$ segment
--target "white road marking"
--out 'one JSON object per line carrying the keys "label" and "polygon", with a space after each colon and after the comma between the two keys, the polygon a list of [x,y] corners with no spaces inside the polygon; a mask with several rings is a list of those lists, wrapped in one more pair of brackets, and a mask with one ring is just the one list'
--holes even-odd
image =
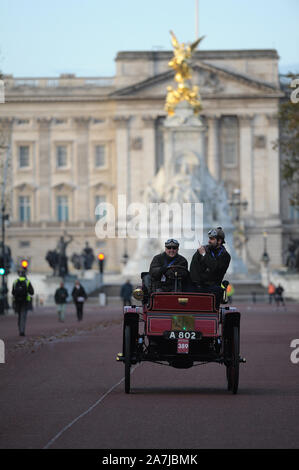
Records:
{"label": "white road marking", "polygon": [[[43,448],[43,449],[47,449],[48,448],[66,431],[71,428],[74,424],[91,411],[99,404],[104,400],[106,396],[107,396],[119,385],[125,380],[124,376],[120,381],[115,384],[103,395],[92,405],[85,411],[82,413],[67,425],[48,442]],[[140,365],[138,364],[131,370],[131,374],[133,373],[135,369]]]}

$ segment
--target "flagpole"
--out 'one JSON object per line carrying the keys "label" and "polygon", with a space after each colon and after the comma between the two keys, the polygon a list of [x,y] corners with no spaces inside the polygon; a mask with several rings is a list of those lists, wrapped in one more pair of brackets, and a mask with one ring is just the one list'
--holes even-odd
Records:
{"label": "flagpole", "polygon": [[199,38],[199,0],[195,0],[195,40]]}

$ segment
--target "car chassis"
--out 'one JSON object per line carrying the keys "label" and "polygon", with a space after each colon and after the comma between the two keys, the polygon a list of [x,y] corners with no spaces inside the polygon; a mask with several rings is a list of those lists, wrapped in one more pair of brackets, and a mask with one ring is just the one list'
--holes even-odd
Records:
{"label": "car chassis", "polygon": [[240,356],[240,312],[234,307],[227,306],[216,309],[215,304],[215,295],[211,293],[187,292],[157,292],[147,293],[144,285],[139,291],[139,299],[142,298],[143,306],[124,306],[123,337],[123,352],[117,355],[117,360],[123,362],[125,366],[125,393],[131,393],[131,366],[140,362],[147,361],[184,369],[197,365],[213,362],[226,365],[227,389],[234,394],[238,392],[239,378],[239,364],[247,361]]}

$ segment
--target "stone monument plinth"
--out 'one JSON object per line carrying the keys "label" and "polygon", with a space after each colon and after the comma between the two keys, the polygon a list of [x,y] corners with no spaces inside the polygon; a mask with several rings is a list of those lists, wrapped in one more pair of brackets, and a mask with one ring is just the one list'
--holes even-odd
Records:
{"label": "stone monument plinth", "polygon": [[[226,236],[226,246],[232,258],[228,273],[246,273],[247,269],[243,262],[236,254],[233,244],[233,232],[235,228],[231,220],[226,191],[222,182],[216,181],[209,172],[205,160],[205,136],[206,128],[201,117],[195,116],[191,107],[187,102],[182,102],[177,106],[175,115],[167,117],[164,123],[164,163],[152,181],[147,187],[143,195],[143,201],[149,208],[152,203],[161,204],[165,203],[170,207],[177,208],[177,212],[181,211],[181,217],[176,213],[166,211],[165,216],[161,215],[158,234],[155,238],[141,234],[137,241],[135,253],[124,268],[122,275],[127,276],[133,276],[142,271],[148,271],[150,263],[154,255],[164,250],[164,245],[166,238],[176,238],[180,243],[180,253],[190,262],[199,242],[203,244],[207,244],[207,234],[210,228],[220,226],[224,229]],[[183,212],[187,203],[197,209],[191,220],[190,226],[186,228]]]}

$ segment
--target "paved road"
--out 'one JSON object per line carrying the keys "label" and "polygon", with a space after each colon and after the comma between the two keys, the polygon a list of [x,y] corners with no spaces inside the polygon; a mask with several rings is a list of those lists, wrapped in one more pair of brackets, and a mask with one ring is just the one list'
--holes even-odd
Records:
{"label": "paved road", "polygon": [[59,324],[53,308],[37,310],[29,316],[26,338],[17,337],[16,316],[0,317],[0,336],[6,343],[6,364],[0,364],[0,405],[1,409],[0,448],[48,449],[149,449],[298,448],[299,420],[299,365],[291,362],[291,341],[299,336],[299,305],[291,304],[286,311],[263,305],[242,304],[241,309],[241,354],[247,358],[247,364],[241,364],[239,393],[235,395],[226,392],[225,366],[212,364],[181,370],[149,363],[141,363],[132,371],[132,394],[124,394],[123,366],[114,360],[121,346],[121,316],[119,307],[101,308],[87,304],[83,322],[77,323],[71,307],[64,324]]}

